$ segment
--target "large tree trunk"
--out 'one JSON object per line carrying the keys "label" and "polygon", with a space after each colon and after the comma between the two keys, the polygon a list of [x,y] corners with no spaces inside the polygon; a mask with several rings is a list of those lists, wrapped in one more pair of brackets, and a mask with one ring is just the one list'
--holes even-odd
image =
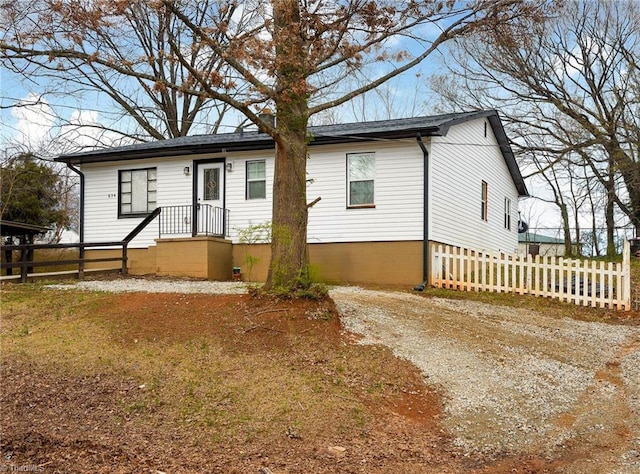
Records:
{"label": "large tree trunk", "polygon": [[615,189],[613,165],[609,165],[609,178],[606,184],[606,202],[605,215],[607,242],[606,253],[607,257],[612,257],[616,255],[615,236]]}
{"label": "large tree trunk", "polygon": [[636,237],[640,237],[640,161],[635,162],[627,156],[624,164],[621,168],[621,173],[625,182],[629,197],[629,211],[628,216],[635,229]]}
{"label": "large tree trunk", "polygon": [[[306,228],[308,212],[306,198],[306,164],[307,154],[306,131],[306,120],[305,116],[295,117],[287,117],[279,107],[277,118],[279,135],[276,146],[275,172],[273,190],[273,218],[271,256],[269,271],[265,288],[269,290],[274,288],[291,289],[297,284],[307,280],[307,254],[306,250],[307,238]],[[304,126],[296,126],[296,120],[300,123],[304,121]]]}
{"label": "large tree trunk", "polygon": [[289,292],[299,285],[308,283],[307,240],[306,163],[307,158],[308,88],[306,72],[306,55],[301,33],[299,4],[297,0],[278,0],[273,2],[274,20],[274,34],[277,61],[276,132],[274,136],[276,146],[273,197],[271,260],[265,290],[281,289]]}
{"label": "large tree trunk", "polygon": [[560,208],[562,224],[562,228],[564,241],[564,254],[568,256],[573,254],[572,250],[571,239],[571,233],[570,222],[566,203],[563,203],[559,206]]}

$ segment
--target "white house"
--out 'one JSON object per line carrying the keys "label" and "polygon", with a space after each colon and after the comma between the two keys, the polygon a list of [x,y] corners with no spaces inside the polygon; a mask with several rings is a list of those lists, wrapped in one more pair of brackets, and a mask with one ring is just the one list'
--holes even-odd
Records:
{"label": "white house", "polygon": [[[477,111],[416,118],[310,127],[311,137],[307,167],[309,201],[321,199],[310,208],[308,230],[310,260],[318,279],[335,282],[398,284],[419,284],[427,274],[429,245],[439,243],[482,250],[516,251],[518,244],[517,223],[518,199],[528,193],[496,111]],[[247,277],[247,261],[251,261],[252,280],[265,278],[269,250],[267,244],[244,245],[240,237],[245,229],[270,221],[274,167],[274,141],[267,135],[253,130],[226,134],[193,136],[62,156],[57,158],[82,175],[81,239],[86,242],[114,241],[121,240],[158,206],[161,214],[129,243],[129,272],[151,273],[223,279],[230,277],[232,266],[242,267]]]}
{"label": "white house", "polygon": [[[533,256],[539,255],[544,256],[565,256],[565,240],[562,238],[548,236],[528,231],[523,233],[519,234],[518,253],[522,255],[526,255],[530,254]],[[574,255],[580,255],[582,246],[578,243],[571,243],[571,253]]]}

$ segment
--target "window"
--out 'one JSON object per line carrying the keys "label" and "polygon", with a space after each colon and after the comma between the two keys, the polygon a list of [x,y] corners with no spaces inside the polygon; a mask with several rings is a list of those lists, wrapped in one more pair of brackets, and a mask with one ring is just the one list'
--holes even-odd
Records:
{"label": "window", "polygon": [[374,207],[374,185],[375,163],[375,155],[372,153],[362,153],[358,154],[347,154],[347,171],[348,193],[348,207]]}
{"label": "window", "polygon": [[220,168],[205,168],[203,177],[204,181],[204,193],[203,197],[205,201],[215,201],[220,200]]}
{"label": "window", "polygon": [[505,229],[510,230],[511,230],[511,201],[509,198],[505,198],[504,203],[504,225]]}
{"label": "window", "polygon": [[486,181],[482,181],[481,192],[481,219],[488,222],[488,185]]}
{"label": "window", "polygon": [[248,161],[246,164],[246,199],[264,199],[266,196],[266,167],[264,159],[259,161]]}
{"label": "window", "polygon": [[157,173],[156,168],[146,168],[148,169],[124,170],[119,171],[119,216],[143,216],[153,211],[157,206],[156,198],[157,190]]}

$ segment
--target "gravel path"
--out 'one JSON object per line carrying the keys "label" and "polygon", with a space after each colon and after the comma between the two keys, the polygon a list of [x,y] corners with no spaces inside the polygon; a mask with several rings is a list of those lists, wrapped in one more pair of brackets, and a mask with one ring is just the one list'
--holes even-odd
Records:
{"label": "gravel path", "polygon": [[[462,300],[430,299],[407,293],[374,291],[351,287],[335,287],[330,293],[340,313],[343,326],[348,331],[362,335],[361,344],[385,344],[399,356],[408,359],[419,367],[428,383],[438,387],[444,399],[446,416],[442,422],[463,454],[483,453],[491,456],[536,454],[555,459],[562,457],[573,459],[563,473],[640,473],[640,329],[565,319],[558,319],[530,311]],[[245,293],[247,287],[243,283],[124,279],[108,281],[89,281],[49,286],[56,289],[79,289],[95,291],[131,291],[197,293]]]}
{"label": "gravel path", "polygon": [[247,287],[246,283],[232,282],[200,281],[172,280],[160,280],[128,278],[123,279],[105,280],[89,280],[79,281],[71,283],[46,285],[48,288],[57,289],[76,289],[80,290],[113,292],[117,293],[128,292],[169,293],[192,293],[215,294],[242,294],[247,292]]}
{"label": "gravel path", "polygon": [[331,290],[346,330],[362,335],[362,344],[384,344],[419,367],[428,382],[438,386],[445,399],[445,427],[454,438],[454,443],[466,454],[481,452],[490,455],[536,454],[556,458],[565,454],[568,448],[581,457],[563,472],[640,473],[640,329],[554,318],[530,311],[459,300],[431,299],[405,293],[373,291],[342,287]]}

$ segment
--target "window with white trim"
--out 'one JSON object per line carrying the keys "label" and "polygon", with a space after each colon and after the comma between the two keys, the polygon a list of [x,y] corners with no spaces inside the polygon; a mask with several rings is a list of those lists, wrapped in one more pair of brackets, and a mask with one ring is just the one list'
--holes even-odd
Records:
{"label": "window with white trim", "polygon": [[510,199],[505,197],[504,204],[504,225],[505,229],[510,230],[511,230],[511,201]]}
{"label": "window with white trim", "polygon": [[375,157],[374,153],[352,153],[347,155],[347,207],[374,207],[374,189],[375,167]]}
{"label": "window with white trim", "polygon": [[118,213],[119,217],[131,217],[144,216],[152,212],[157,206],[157,172],[156,168],[147,168],[143,169],[119,170],[119,208]]}
{"label": "window with white trim", "polygon": [[246,199],[262,199],[266,198],[266,165],[265,160],[258,160],[254,161],[247,161],[246,166]]}
{"label": "window with white trim", "polygon": [[488,222],[488,183],[482,180],[481,187],[481,219]]}

